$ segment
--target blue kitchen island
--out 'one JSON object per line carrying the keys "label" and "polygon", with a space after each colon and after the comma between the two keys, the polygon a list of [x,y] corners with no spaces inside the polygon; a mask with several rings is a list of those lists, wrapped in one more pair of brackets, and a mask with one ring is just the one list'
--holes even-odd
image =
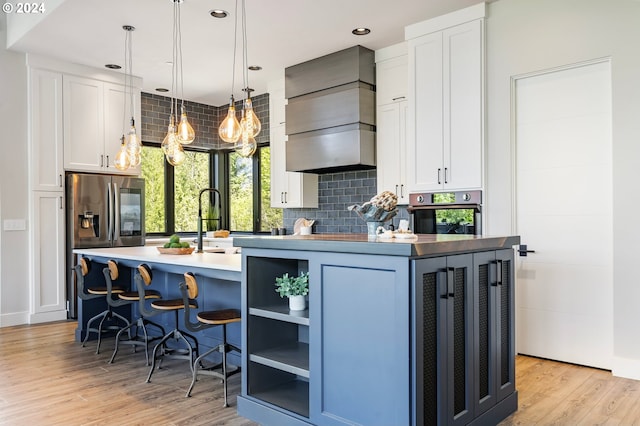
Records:
{"label": "blue kitchen island", "polygon": [[[192,253],[188,255],[161,254],[154,246],[139,247],[95,248],[75,249],[74,253],[88,258],[91,262],[91,271],[84,282],[104,283],[102,272],[108,260],[112,259],[118,262],[120,276],[116,284],[135,291],[134,275],[139,264],[145,263],[151,267],[153,278],[150,289],[158,290],[164,299],[182,298],[178,283],[184,281],[184,272],[193,272],[199,283],[198,310],[211,310],[232,308],[240,309],[241,254],[229,254],[216,252]],[[78,301],[78,325],[75,336],[76,341],[82,341],[86,333],[87,320],[107,308],[106,301],[102,298]],[[219,326],[198,333],[197,337],[203,353],[208,348],[216,346],[222,342],[222,332]],[[228,326],[228,342],[240,348],[240,325],[236,323]],[[173,314],[154,316],[154,322],[158,322],[168,330],[173,328],[175,320]],[[116,308],[118,312],[127,317],[136,318],[138,314],[138,304],[134,304]],[[229,354],[231,364],[240,365],[240,359],[234,351]],[[183,319],[181,314],[178,320],[182,328]]]}
{"label": "blue kitchen island", "polygon": [[[373,240],[361,234],[321,234],[308,236],[279,236],[241,239],[234,243],[242,248],[242,393],[238,398],[238,413],[264,425],[369,425],[496,424],[516,410],[514,326],[514,245],[519,244],[519,236],[485,237],[469,235],[420,235],[414,239]],[[308,309],[301,311],[289,311],[287,301],[275,292],[275,278],[285,274],[294,275],[309,271]]]}

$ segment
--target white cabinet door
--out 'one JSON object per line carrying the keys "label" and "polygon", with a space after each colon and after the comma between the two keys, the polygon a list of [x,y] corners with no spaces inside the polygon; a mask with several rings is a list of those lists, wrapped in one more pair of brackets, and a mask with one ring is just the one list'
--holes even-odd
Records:
{"label": "white cabinet door", "polygon": [[35,69],[30,69],[29,94],[30,156],[29,166],[30,172],[30,189],[42,191],[64,191],[64,179],[63,156],[62,89],[63,79],[61,73]]}
{"label": "white cabinet door", "polygon": [[120,149],[122,135],[129,131],[131,117],[133,116],[135,121],[138,137],[141,137],[141,110],[140,106],[141,98],[140,89],[134,87],[134,110],[132,115],[131,109],[131,105],[129,93],[125,86],[111,83],[105,83],[104,86],[104,129],[105,133],[104,146],[104,156],[109,160],[105,164],[110,173],[117,173],[130,175],[134,174],[136,175],[140,174],[140,164],[136,167],[123,171],[118,170],[113,164],[116,155]]}
{"label": "white cabinet door", "polygon": [[64,270],[65,265],[64,220],[65,215],[63,195],[59,192],[32,191],[32,231],[31,247],[32,275],[31,279],[32,303],[30,323],[35,323],[66,319],[65,277]]}
{"label": "white cabinet door", "polygon": [[377,110],[377,129],[376,142],[377,164],[377,192],[390,191],[397,195],[399,204],[407,204],[409,200],[408,191],[406,184],[406,169],[405,165],[406,155],[406,121],[407,101],[402,101],[379,106]]}
{"label": "white cabinet door", "polygon": [[444,166],[445,170],[444,189],[463,189],[482,188],[483,139],[483,76],[482,21],[476,20],[463,25],[456,26],[443,32],[443,57],[448,59],[444,61],[444,126]]}
{"label": "white cabinet door", "polygon": [[382,61],[376,63],[376,96],[377,104],[379,105],[406,100],[407,96],[407,55],[405,54],[400,56]]}
{"label": "white cabinet door", "polygon": [[103,82],[81,77],[65,75],[63,79],[64,95],[63,99],[64,143],[64,169],[88,171],[102,171],[108,162],[104,153],[104,117]]}
{"label": "white cabinet door", "polygon": [[410,101],[408,119],[408,184],[411,191],[474,189],[482,187],[483,135],[483,51],[482,20],[477,20],[409,40],[409,92],[414,96]]}
{"label": "white cabinet door", "polygon": [[318,208],[318,177],[314,174],[291,172],[286,172],[286,154],[285,150],[286,140],[285,129],[284,125],[270,127],[271,176],[271,206],[279,208]]}

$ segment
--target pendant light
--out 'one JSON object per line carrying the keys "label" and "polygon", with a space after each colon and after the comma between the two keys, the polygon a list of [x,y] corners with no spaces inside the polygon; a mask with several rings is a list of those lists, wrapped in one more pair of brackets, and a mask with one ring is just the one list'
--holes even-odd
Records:
{"label": "pendant light", "polygon": [[234,18],[235,19],[234,26],[234,40],[233,51],[232,76],[231,95],[227,115],[220,125],[218,131],[220,138],[224,141],[230,143],[236,143],[240,138],[242,129],[236,115],[235,102],[234,96],[233,94],[235,86],[235,69],[236,61],[237,39],[237,0],[236,2]]}
{"label": "pendant light", "polygon": [[[183,163],[186,158],[182,144],[185,143],[190,143],[195,139],[195,134],[192,127],[188,122],[186,112],[184,108],[184,100],[182,100],[181,117],[180,125],[176,126],[175,118],[177,109],[177,99],[175,95],[178,85],[179,72],[181,75],[182,69],[181,38],[180,17],[180,3],[184,0],[173,0],[173,35],[172,58],[171,107],[169,123],[167,134],[163,140],[161,147],[165,156],[167,161],[173,166],[177,166]],[[180,68],[176,65],[180,60]]]}
{"label": "pendant light", "polygon": [[195,132],[188,120],[186,110],[184,104],[183,75],[182,52],[181,23],[180,4],[184,0],[174,0],[174,43],[175,45],[174,50],[179,68],[179,72],[176,78],[176,84],[179,75],[181,95],[181,110],[180,121],[176,130],[176,136],[178,141],[182,144],[191,144],[195,139]]}
{"label": "pendant light", "polygon": [[242,60],[243,66],[243,79],[244,87],[242,90],[246,92],[247,97],[243,102],[242,117],[239,123],[236,117],[235,102],[233,94],[234,87],[235,71],[237,36],[238,5],[236,0],[236,23],[234,29],[234,50],[233,61],[232,92],[228,111],[227,115],[219,127],[219,136],[226,142],[234,143],[234,148],[237,153],[244,157],[249,157],[253,155],[258,147],[255,138],[259,133],[261,129],[261,124],[253,108],[250,93],[253,90],[248,87],[247,46],[246,15],[246,9],[245,0],[241,0],[242,4],[241,16],[243,56]]}
{"label": "pendant light", "polygon": [[114,160],[114,164],[117,169],[122,171],[127,170],[130,166],[129,154],[128,154],[125,142],[125,138],[122,134],[121,141],[121,148],[116,155]]}
{"label": "pendant light", "polygon": [[130,167],[137,167],[141,161],[142,144],[137,134],[135,126],[135,121],[133,116],[134,112],[134,94],[133,83],[132,60],[132,33],[135,29],[135,27],[128,25],[122,26],[125,31],[126,52],[125,59],[125,86],[127,73],[129,77],[129,88],[130,110],[131,115],[129,131],[127,135],[126,144],[127,151],[129,155]]}
{"label": "pendant light", "polygon": [[119,170],[124,171],[131,167],[135,167],[139,165],[141,161],[141,156],[142,144],[137,134],[133,115],[134,107],[133,79],[132,66],[132,33],[135,29],[135,27],[128,25],[122,27],[125,31],[125,58],[124,62],[125,76],[125,95],[123,98],[123,128],[126,114],[126,98],[127,90],[129,95],[130,111],[132,115],[130,119],[130,127],[126,139],[124,133],[121,139],[121,147],[116,156],[114,163],[115,167]]}
{"label": "pendant light", "polygon": [[261,130],[261,124],[257,116],[253,110],[250,94],[252,90],[248,84],[248,65],[247,57],[248,53],[247,44],[246,5],[246,1],[242,0],[242,27],[243,49],[243,77],[244,87],[243,91],[245,91],[247,96],[243,103],[242,119],[240,123],[241,133],[240,143],[236,145],[235,149],[238,154],[244,157],[249,157],[253,155],[257,149],[257,145],[255,138]]}

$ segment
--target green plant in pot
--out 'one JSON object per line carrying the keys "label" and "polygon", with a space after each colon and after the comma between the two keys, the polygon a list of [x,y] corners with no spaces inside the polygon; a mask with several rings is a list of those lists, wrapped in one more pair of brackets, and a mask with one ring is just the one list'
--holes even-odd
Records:
{"label": "green plant in pot", "polygon": [[209,206],[206,212],[205,217],[205,223],[206,231],[211,232],[216,231],[218,227],[218,222],[219,212],[217,206]]}
{"label": "green plant in pot", "polygon": [[297,276],[290,276],[287,272],[281,277],[276,277],[276,292],[278,292],[282,298],[287,297],[289,298],[289,306],[290,310],[304,310],[306,306],[305,296],[309,293],[309,273],[302,272]]}

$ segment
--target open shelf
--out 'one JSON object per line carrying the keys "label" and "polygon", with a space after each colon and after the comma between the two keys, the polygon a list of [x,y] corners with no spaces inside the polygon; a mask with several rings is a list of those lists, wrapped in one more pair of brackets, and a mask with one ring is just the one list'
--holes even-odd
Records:
{"label": "open shelf", "polygon": [[309,312],[308,308],[303,311],[290,311],[287,304],[283,304],[281,305],[270,305],[253,307],[249,309],[249,314],[268,318],[308,326],[309,324]]}
{"label": "open shelf", "polygon": [[249,359],[254,362],[307,378],[309,378],[309,344],[301,342],[294,342],[292,343],[256,352],[249,355]]}
{"label": "open shelf", "polygon": [[308,382],[301,380],[292,380],[264,390],[250,394],[254,397],[279,407],[284,408],[305,417],[309,418],[309,386]]}

